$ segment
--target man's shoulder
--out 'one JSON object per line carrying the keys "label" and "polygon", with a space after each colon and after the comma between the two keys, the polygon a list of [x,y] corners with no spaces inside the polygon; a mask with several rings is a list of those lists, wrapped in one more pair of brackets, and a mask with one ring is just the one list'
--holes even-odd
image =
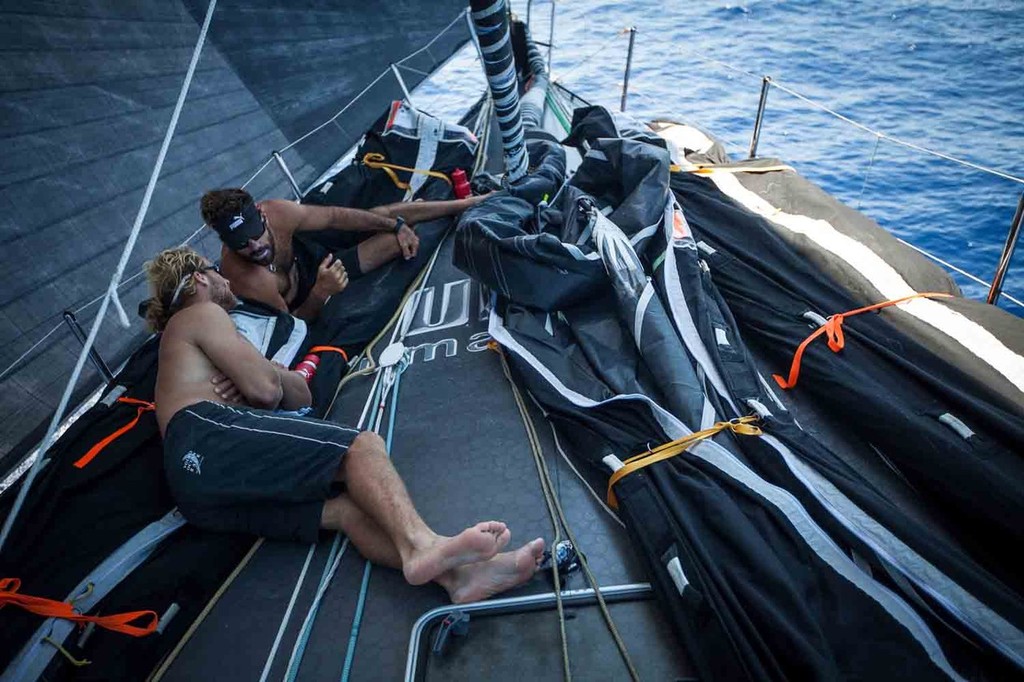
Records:
{"label": "man's shoulder", "polygon": [[212,320],[220,319],[227,316],[227,312],[222,306],[210,301],[203,301],[194,303],[182,309],[173,315],[168,323],[165,333],[179,334],[187,330],[201,330],[205,328],[202,323],[206,323]]}
{"label": "man's shoulder", "polygon": [[277,199],[269,199],[259,202],[258,206],[267,217],[269,224],[274,232],[275,237],[280,238],[286,235],[291,236],[296,230],[302,218],[308,211],[309,207],[289,200]]}

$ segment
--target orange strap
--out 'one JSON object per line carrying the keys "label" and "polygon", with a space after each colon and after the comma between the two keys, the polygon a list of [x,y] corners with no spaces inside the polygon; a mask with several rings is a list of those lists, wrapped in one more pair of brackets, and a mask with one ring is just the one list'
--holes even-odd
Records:
{"label": "orange strap", "polygon": [[773,378],[782,389],[789,389],[796,385],[799,376],[801,360],[805,350],[812,341],[822,334],[826,334],[829,348],[836,354],[845,347],[845,339],[842,327],[845,318],[867,312],[902,303],[914,299],[923,297],[936,298],[952,298],[951,294],[935,292],[926,292],[888,301],[833,315],[828,318],[825,324],[821,326],[805,339],[798,347],[794,355],[789,374],[788,379],[784,379],[781,375],[773,374]]}
{"label": "orange strap", "polygon": [[[87,616],[75,612],[73,604],[40,597],[36,597],[17,593],[21,583],[19,578],[2,578],[0,582],[0,609],[9,604],[15,605],[35,614],[67,620],[79,623],[92,623],[109,630],[137,637],[145,636],[155,632],[159,618],[155,611],[148,610],[129,612],[104,616]],[[133,625],[129,623],[146,617],[150,621],[144,625]]]}
{"label": "orange strap", "polygon": [[341,355],[347,363],[349,358],[346,352],[342,348],[333,346],[321,345],[323,346],[315,346],[309,349],[308,353],[331,352],[335,352],[341,354]]}
{"label": "orange strap", "polygon": [[130,398],[122,397],[116,401],[139,406],[135,418],[127,424],[104,438],[98,442],[86,453],[76,461],[74,462],[74,466],[79,469],[83,468],[87,465],[104,449],[115,440],[135,427],[139,421],[143,413],[155,410],[155,403]]}
{"label": "orange strap", "polygon": [[725,422],[716,422],[712,427],[696,432],[684,437],[664,444],[654,449],[628,459],[610,477],[607,490],[607,501],[612,508],[618,509],[618,501],[613,488],[618,481],[627,475],[657,462],[665,460],[678,455],[696,443],[711,437],[720,432],[728,430],[740,435],[758,436],[762,435],[762,430],[756,425],[757,417],[752,415],[738,418]]}

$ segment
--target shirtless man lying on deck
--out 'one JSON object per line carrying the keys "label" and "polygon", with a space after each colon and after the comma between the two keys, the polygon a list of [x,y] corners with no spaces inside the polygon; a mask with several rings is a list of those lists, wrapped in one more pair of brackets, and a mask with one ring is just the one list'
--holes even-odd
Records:
{"label": "shirtless man lying on deck", "polygon": [[[191,523],[213,530],[238,531],[313,543],[320,527],[344,532],[364,557],[376,563],[402,570],[409,584],[439,583],[455,603],[482,600],[527,581],[535,572],[545,544],[537,538],[513,552],[498,553],[511,539],[505,523],[490,521],[479,523],[450,538],[434,533],[418,515],[400,477],[388,459],[383,440],[374,434],[273,409],[294,410],[310,405],[310,394],[301,375],[271,364],[237,332],[227,312],[237,303],[228,282],[207,259],[185,247],[163,251],[146,266],[153,298],[147,316],[154,329],[162,331],[156,392],[156,416],[164,441],[164,465],[171,491],[183,514]],[[223,373],[245,397],[246,405],[228,404],[216,394],[213,382]],[[344,491],[332,497],[332,488],[344,484]]]}
{"label": "shirtless man lying on deck", "polygon": [[[315,321],[326,300],[346,287],[349,279],[355,279],[400,256],[408,260],[417,255],[419,240],[412,228],[417,223],[460,213],[485,197],[471,197],[464,200],[397,203],[365,210],[331,206],[304,205],[284,200],[266,200],[258,203],[243,189],[221,189],[208,191],[201,199],[201,212],[205,223],[219,234],[223,244],[221,266],[226,277],[231,280],[236,294],[270,305],[310,322]],[[296,233],[335,230],[350,233],[352,246],[335,254],[309,240],[294,240]]]}

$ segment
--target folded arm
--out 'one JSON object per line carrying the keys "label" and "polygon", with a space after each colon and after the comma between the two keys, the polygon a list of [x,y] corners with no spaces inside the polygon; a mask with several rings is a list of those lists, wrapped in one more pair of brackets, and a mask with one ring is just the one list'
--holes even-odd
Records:
{"label": "folded arm", "polygon": [[[308,388],[297,373],[285,372],[296,377],[282,376],[282,371],[265,358],[254,346],[239,333],[227,312],[215,303],[203,303],[195,306],[194,341],[215,367],[233,383],[249,405],[264,409],[274,409],[281,406],[291,410],[311,404]],[[301,387],[295,382],[296,378],[301,382]]]}

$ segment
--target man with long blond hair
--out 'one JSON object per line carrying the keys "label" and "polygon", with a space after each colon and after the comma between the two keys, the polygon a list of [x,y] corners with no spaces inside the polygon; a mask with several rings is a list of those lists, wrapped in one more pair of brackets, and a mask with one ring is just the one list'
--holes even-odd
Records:
{"label": "man with long blond hair", "polygon": [[[237,303],[228,281],[207,259],[186,247],[163,251],[146,265],[153,298],[147,316],[154,329],[161,332],[155,413],[164,442],[164,465],[171,491],[183,514],[191,523],[213,530],[249,532],[276,538],[315,541],[319,527],[343,531],[368,560],[402,570],[409,584],[439,583],[456,603],[484,599],[528,580],[535,572],[545,544],[538,538],[512,552],[498,553],[509,542],[510,532],[502,521],[479,522],[453,537],[439,536],[419,516],[378,435],[287,412],[308,406],[312,398],[300,374],[272,364],[238,333],[227,312]],[[230,380],[242,396],[241,404],[227,401],[214,389],[222,375]]]}

